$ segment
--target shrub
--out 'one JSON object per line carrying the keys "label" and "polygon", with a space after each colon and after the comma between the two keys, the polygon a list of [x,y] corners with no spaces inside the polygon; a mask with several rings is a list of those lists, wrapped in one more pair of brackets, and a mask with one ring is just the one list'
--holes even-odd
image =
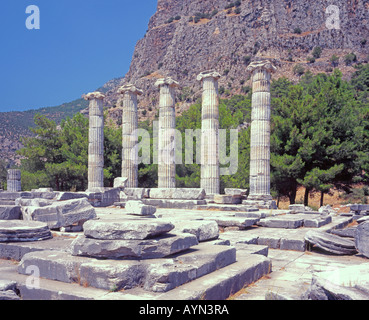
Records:
{"label": "shrub", "polygon": [[330,61],[333,66],[337,66],[339,61],[339,57],[333,54],[330,59]]}
{"label": "shrub", "polygon": [[309,56],[307,59],[308,62],[310,63],[314,63],[316,61],[315,58],[316,57]]}
{"label": "shrub", "polygon": [[252,57],[249,55],[245,56],[244,55],[243,60],[244,64],[247,65],[250,63]]}
{"label": "shrub", "polygon": [[229,69],[225,69],[224,71],[224,75],[227,76],[229,74],[230,70]]}
{"label": "shrub", "polygon": [[299,76],[300,76],[305,73],[305,70],[302,65],[298,64],[296,64],[293,69],[294,74],[298,75]]}
{"label": "shrub", "polygon": [[298,27],[299,28],[295,28],[294,31],[295,34],[301,34],[302,32],[302,30]]}
{"label": "shrub", "polygon": [[234,12],[236,13],[234,14],[240,14],[241,12],[241,8],[237,7],[239,8],[236,8]]}
{"label": "shrub", "polygon": [[351,54],[347,54],[344,58],[344,61],[347,66],[351,65],[352,63],[357,61],[357,57],[356,56],[354,53],[349,53]]}
{"label": "shrub", "polygon": [[192,15],[189,19],[189,22],[193,22],[194,20],[193,16]]}
{"label": "shrub", "polygon": [[318,46],[319,47],[316,47],[314,48],[312,53],[313,57],[317,59],[320,58],[322,52],[322,48]]}
{"label": "shrub", "polygon": [[174,19],[175,21],[179,21],[181,18],[181,16],[177,15]]}

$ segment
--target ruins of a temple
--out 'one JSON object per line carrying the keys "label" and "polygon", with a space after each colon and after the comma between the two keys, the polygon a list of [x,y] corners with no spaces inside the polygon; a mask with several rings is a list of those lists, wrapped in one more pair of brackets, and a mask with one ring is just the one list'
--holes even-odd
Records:
{"label": "ruins of a temple", "polygon": [[[220,194],[219,147],[219,110],[218,81],[221,75],[214,71],[201,72],[197,79],[203,85],[201,143],[201,188],[176,188],[175,179],[176,160],[175,111],[175,91],[179,84],[169,77],[156,81],[160,97],[159,109],[158,156],[158,188],[140,188],[138,181],[138,123],[137,108],[142,91],[132,84],[123,85],[118,91],[123,100],[122,131],[122,176],[115,179],[113,188],[104,187],[104,141],[103,94],[99,92],[88,93],[85,97],[89,102],[89,136],[88,189],[83,192],[56,192],[49,187],[21,192],[21,171],[8,170],[8,190],[0,192],[0,271],[0,299],[88,299],[107,300],[111,299],[192,300],[213,300],[226,299],[274,271],[268,251],[275,250],[302,254],[313,246],[334,255],[354,255],[359,253],[369,258],[368,236],[369,228],[364,218],[369,212],[369,206],[352,206],[350,215],[339,215],[328,207],[318,212],[301,205],[291,205],[288,210],[278,210],[270,193],[270,80],[275,68],[270,61],[255,61],[248,67],[253,84],[251,137],[250,191],[226,188],[224,194]],[[292,298],[314,297],[313,285],[308,294],[306,281],[293,292]],[[265,297],[286,299],[280,287],[268,289]],[[352,230],[344,229],[357,220],[360,224],[352,241]],[[368,297],[367,291],[355,288],[353,295]]]}

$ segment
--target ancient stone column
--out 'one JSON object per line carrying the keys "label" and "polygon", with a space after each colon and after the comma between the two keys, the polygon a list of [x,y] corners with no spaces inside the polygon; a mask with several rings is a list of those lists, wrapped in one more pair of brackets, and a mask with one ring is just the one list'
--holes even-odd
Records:
{"label": "ancient stone column", "polygon": [[7,191],[10,192],[20,192],[21,190],[21,170],[11,169],[7,171]]}
{"label": "ancient stone column", "polygon": [[197,80],[202,82],[203,87],[202,104],[201,155],[201,188],[205,189],[206,194],[220,194],[220,180],[219,157],[219,106],[218,79],[221,77],[220,74],[214,71],[205,71],[198,75]]}
{"label": "ancient stone column", "polygon": [[271,75],[276,69],[270,61],[258,61],[250,64],[247,70],[252,73],[253,88],[252,103],[251,136],[250,149],[251,147],[250,176],[250,194],[247,200],[258,201],[271,201],[272,197],[270,193],[270,131],[271,105],[270,85]]}
{"label": "ancient stone column", "polygon": [[103,173],[104,165],[104,128],[103,105],[103,100],[105,97],[105,95],[99,92],[93,92],[84,96],[85,100],[89,100],[89,147],[88,170],[88,189],[91,190],[94,188],[100,188],[104,187],[104,171]]}
{"label": "ancient stone column", "polygon": [[122,126],[122,177],[128,178],[126,186],[128,188],[138,188],[138,149],[137,151],[138,137],[137,133],[138,127],[138,114],[137,107],[138,101],[137,97],[143,93],[140,89],[137,88],[133,85],[129,84],[121,87],[118,92],[123,95],[123,103]]}
{"label": "ancient stone column", "polygon": [[159,116],[158,141],[158,188],[175,188],[176,185],[175,180],[176,169],[175,158],[175,127],[176,123],[175,112],[175,88],[179,86],[178,82],[170,78],[159,79],[155,84],[160,89]]}

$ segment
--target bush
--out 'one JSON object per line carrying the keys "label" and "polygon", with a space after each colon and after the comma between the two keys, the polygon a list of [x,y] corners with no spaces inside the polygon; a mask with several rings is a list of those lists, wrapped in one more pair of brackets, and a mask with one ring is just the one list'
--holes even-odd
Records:
{"label": "bush", "polygon": [[175,21],[179,21],[181,18],[181,16],[177,15],[174,19]]}
{"label": "bush", "polygon": [[349,53],[351,54],[347,54],[344,58],[344,61],[347,66],[351,65],[352,63],[357,61],[357,57],[356,56],[354,53]]}
{"label": "bush", "polygon": [[322,48],[318,46],[319,47],[315,47],[312,53],[313,57],[317,59],[320,58],[322,52]]}
{"label": "bush", "polygon": [[241,8],[237,7],[239,8],[236,8],[234,12],[236,13],[234,14],[240,14],[241,12]]}
{"label": "bush", "polygon": [[251,62],[251,58],[253,58],[249,55],[245,56],[244,55],[243,60],[244,64],[247,65]]}
{"label": "bush", "polygon": [[310,63],[314,63],[316,61],[314,57],[310,56],[307,58],[307,61]]}
{"label": "bush", "polygon": [[294,31],[295,34],[301,34],[302,32],[302,30],[298,27],[299,28],[295,28]]}
{"label": "bush", "polygon": [[189,19],[189,22],[193,22],[194,20],[193,16],[192,15]]}
{"label": "bush", "polygon": [[335,55],[332,55],[330,59],[331,64],[336,67],[338,65],[339,61],[339,57]]}
{"label": "bush", "polygon": [[294,66],[293,70],[294,74],[298,75],[299,76],[300,76],[305,73],[305,70],[302,65],[298,64]]}

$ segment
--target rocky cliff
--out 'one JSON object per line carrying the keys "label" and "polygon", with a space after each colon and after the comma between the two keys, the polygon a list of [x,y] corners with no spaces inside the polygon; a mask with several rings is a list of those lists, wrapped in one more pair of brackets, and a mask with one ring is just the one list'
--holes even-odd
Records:
{"label": "rocky cliff", "polygon": [[[153,119],[158,111],[158,92],[154,84],[157,79],[166,76],[171,76],[179,82],[182,88],[178,90],[176,110],[178,114],[189,107],[191,103],[201,96],[200,86],[195,77],[203,70],[214,69],[223,75],[220,81],[221,93],[223,97],[244,92],[250,84],[249,75],[246,71],[248,64],[257,57],[273,59],[278,70],[274,78],[285,76],[296,82],[300,76],[293,71],[295,66],[300,64],[304,69],[314,72],[329,72],[333,70],[330,58],[334,55],[340,58],[335,63],[347,77],[354,70],[353,65],[344,63],[344,58],[347,54],[354,53],[358,62],[367,61],[369,53],[369,0],[320,0],[314,1],[294,0],[158,0],[157,11],[149,21],[146,35],[137,43],[129,71],[123,79],[114,79],[99,89],[108,95],[105,104],[109,107],[110,115],[119,125],[122,112],[121,101],[117,91],[118,87],[127,83],[133,83],[144,90],[144,94],[139,101],[139,120]],[[315,61],[309,60],[315,47],[320,47],[322,51]],[[9,152],[15,151],[16,146],[8,146]]]}
{"label": "rocky cliff", "polygon": [[[354,70],[352,65],[347,66],[343,61],[345,56],[353,51],[359,61],[366,61],[369,53],[369,0],[304,1],[300,0],[246,0],[233,2],[224,0],[158,0],[157,11],[149,21],[147,33],[137,44],[129,71],[121,83],[134,83],[146,92],[140,102],[140,115],[141,119],[152,118],[157,112],[158,94],[154,84],[156,79],[165,76],[170,76],[180,82],[182,88],[178,95],[177,113],[181,112],[194,100],[200,96],[200,85],[196,80],[197,74],[204,70],[215,69],[223,75],[220,85],[224,94],[241,93],[245,86],[249,85],[246,69],[248,64],[257,57],[273,59],[278,69],[276,78],[285,76],[293,80],[298,80],[299,75],[293,73],[293,67],[300,63],[305,69],[313,72],[332,71],[331,55],[336,54],[340,59],[337,64],[344,74],[349,74]],[[119,118],[120,103],[114,87],[108,94],[108,103],[117,107],[112,109],[112,114]],[[322,53],[313,63],[308,61],[315,47],[321,47]]]}

